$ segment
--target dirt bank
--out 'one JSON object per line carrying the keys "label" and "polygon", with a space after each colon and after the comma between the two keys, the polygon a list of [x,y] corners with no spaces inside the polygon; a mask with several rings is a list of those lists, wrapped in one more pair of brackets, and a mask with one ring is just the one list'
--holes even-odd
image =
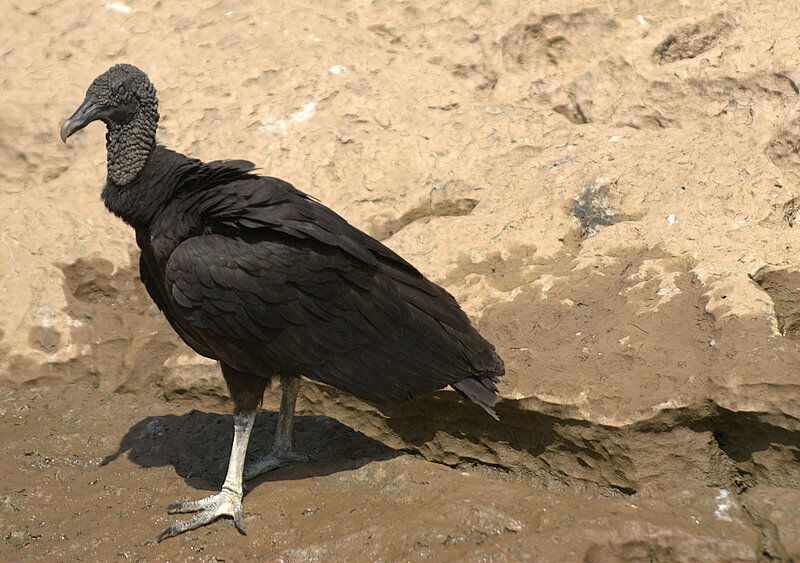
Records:
{"label": "dirt bank", "polygon": [[[743,560],[800,558],[800,386],[798,233],[800,12],[794,2],[585,2],[351,2],[242,5],[228,2],[7,2],[2,10],[8,32],[0,35],[0,448],[0,558],[19,559],[172,559],[397,560],[431,558],[450,560]],[[453,293],[507,362],[497,425],[447,390],[398,406],[367,405],[331,389],[307,383],[301,388],[298,445],[320,456],[316,464],[288,466],[252,484],[244,503],[248,536],[241,536],[225,521],[156,546],[155,534],[172,519],[163,508],[179,498],[198,498],[218,486],[231,439],[230,409],[216,365],[191,353],[169,329],[141,287],[132,232],[105,211],[98,197],[105,177],[103,130],[93,125],[65,146],[57,138],[58,124],[78,106],[91,79],[115,62],[132,62],[146,71],[160,93],[160,142],[202,159],[242,158],[312,194],[391,247]],[[270,444],[276,400],[271,394],[258,421],[254,449]]]}

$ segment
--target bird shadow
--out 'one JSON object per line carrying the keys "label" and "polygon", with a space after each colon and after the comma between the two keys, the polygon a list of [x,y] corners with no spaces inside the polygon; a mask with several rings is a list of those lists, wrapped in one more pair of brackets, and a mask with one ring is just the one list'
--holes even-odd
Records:
{"label": "bird shadow", "polygon": [[[129,460],[142,467],[173,466],[175,471],[189,486],[201,490],[218,490],[224,479],[231,448],[233,431],[233,416],[193,410],[182,415],[149,416],[134,424],[123,437],[116,452],[105,457],[100,465],[107,465],[126,453]],[[307,463],[294,463],[251,480],[247,483],[249,490],[266,481],[302,479],[355,469],[373,461],[390,459],[403,453],[350,428],[327,416],[296,416],[294,428],[294,443],[298,451],[309,454],[314,461]],[[256,417],[248,450],[248,460],[268,452],[271,447],[277,423],[277,413],[261,412]]]}

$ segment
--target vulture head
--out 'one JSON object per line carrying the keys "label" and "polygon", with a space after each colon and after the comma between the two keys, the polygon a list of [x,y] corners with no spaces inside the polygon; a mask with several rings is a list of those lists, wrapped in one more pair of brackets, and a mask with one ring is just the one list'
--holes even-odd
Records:
{"label": "vulture head", "polygon": [[62,141],[66,142],[67,138],[93,121],[100,120],[109,126],[126,124],[139,117],[148,117],[158,119],[156,92],[145,73],[133,65],[125,64],[117,64],[96,78],[88,88],[84,102],[80,106],[63,124],[60,131]]}
{"label": "vulture head", "polygon": [[155,136],[159,117],[156,91],[145,73],[133,65],[117,64],[96,78],[88,88],[84,101],[72,115],[61,125],[60,136],[63,141],[93,121],[100,120],[107,125],[108,179],[118,185],[126,185],[137,177],[155,145]]}

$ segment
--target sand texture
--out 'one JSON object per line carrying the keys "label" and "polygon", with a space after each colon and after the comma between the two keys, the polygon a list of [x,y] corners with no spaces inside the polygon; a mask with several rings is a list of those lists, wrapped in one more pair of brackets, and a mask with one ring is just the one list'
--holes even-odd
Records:
{"label": "sand texture", "polygon": [[[448,561],[715,561],[800,560],[800,14],[797,1],[718,0],[363,2],[101,2],[0,0],[0,475],[0,560],[166,560],[399,561],[431,558]],[[448,389],[399,405],[369,405],[334,389],[305,381],[301,387],[296,445],[320,458],[313,464],[294,464],[252,481],[244,501],[246,537],[225,520],[156,545],[156,533],[174,519],[163,510],[173,500],[202,497],[219,486],[231,442],[231,406],[217,366],[186,348],[151,302],[138,277],[138,255],[132,230],[106,211],[99,197],[106,176],[104,128],[94,123],[62,145],[58,126],[80,104],[91,79],[120,61],[145,69],[160,95],[160,143],[200,159],[240,158],[305,190],[406,258],[453,294],[507,363],[496,423]],[[271,442],[280,391],[268,392],[250,450],[266,450]]]}

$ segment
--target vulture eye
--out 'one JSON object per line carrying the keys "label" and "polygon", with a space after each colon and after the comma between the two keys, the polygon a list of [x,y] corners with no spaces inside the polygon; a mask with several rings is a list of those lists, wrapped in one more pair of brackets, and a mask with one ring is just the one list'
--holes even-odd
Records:
{"label": "vulture eye", "polygon": [[121,84],[118,88],[118,95],[123,96],[126,94],[126,86],[123,84]]}

